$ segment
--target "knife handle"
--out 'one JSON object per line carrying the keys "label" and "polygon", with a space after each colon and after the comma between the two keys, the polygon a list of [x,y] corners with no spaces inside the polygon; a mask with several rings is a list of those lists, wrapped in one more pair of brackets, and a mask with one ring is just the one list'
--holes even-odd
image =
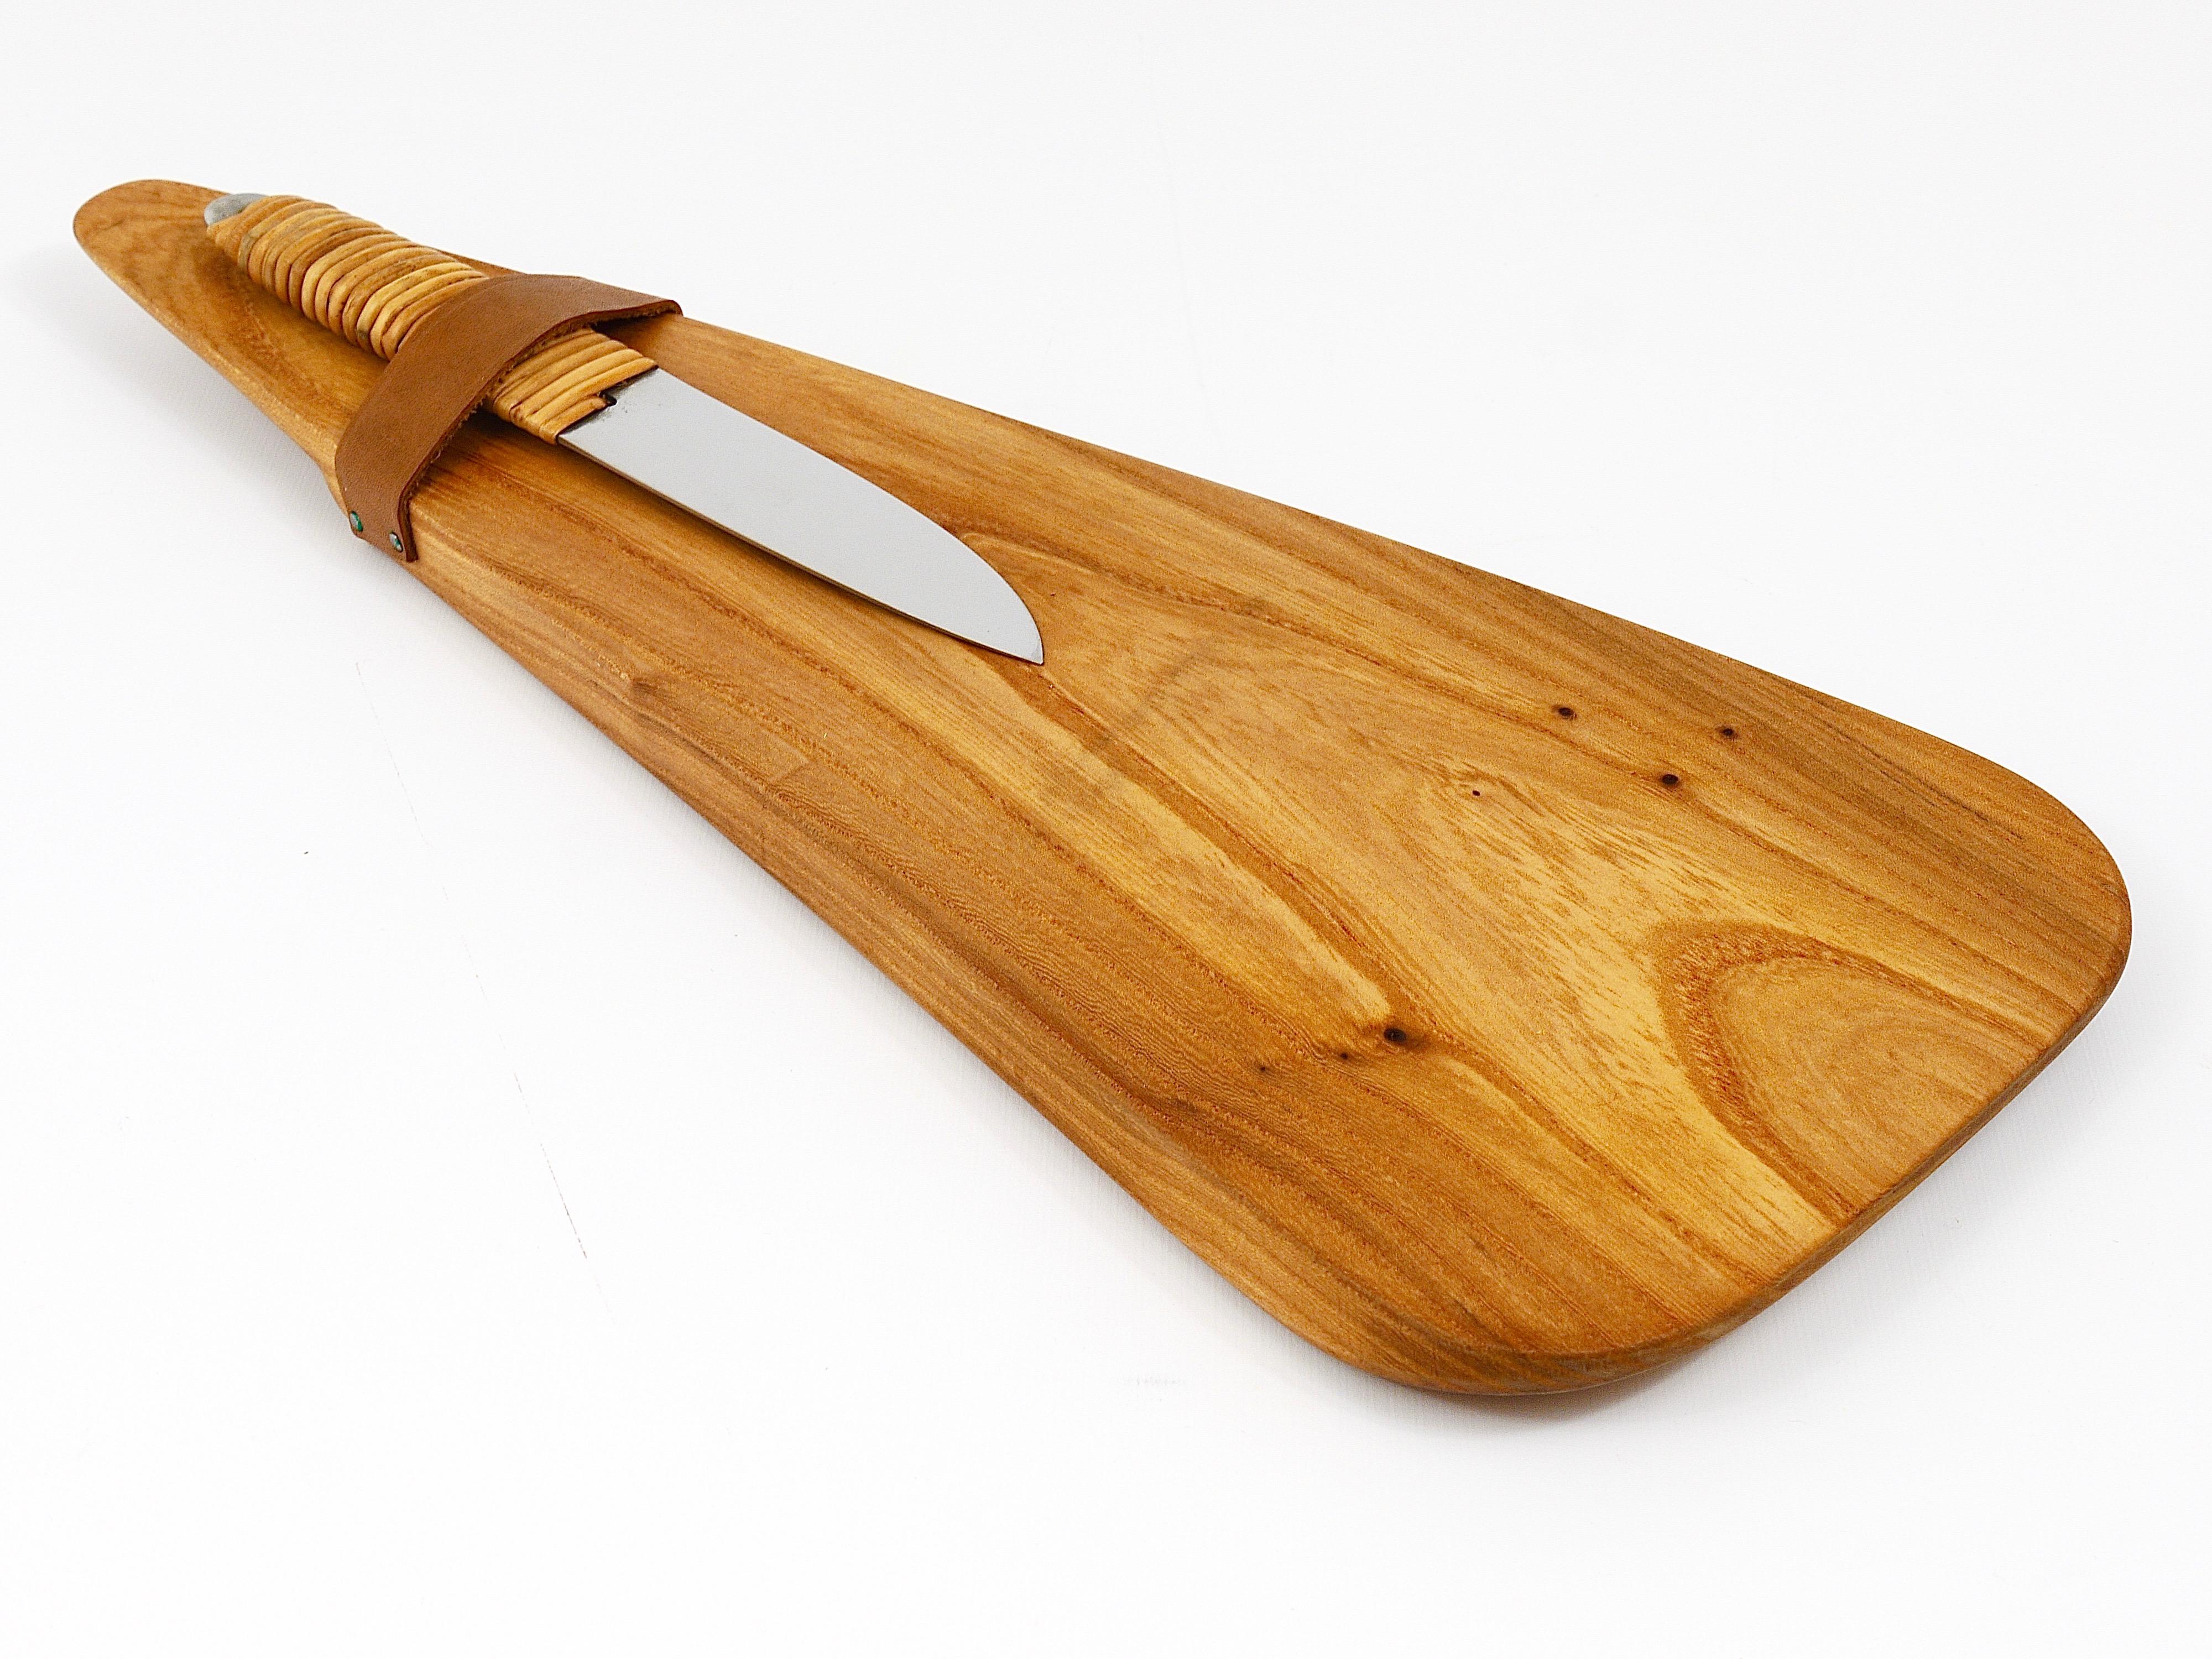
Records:
{"label": "knife handle", "polygon": [[[324,327],[389,360],[414,328],[442,303],[488,277],[483,270],[325,204],[291,195],[221,198],[207,209],[208,234],[252,279]],[[601,394],[655,368],[653,360],[587,327],[548,341],[514,366],[493,386],[487,403],[501,417],[547,442],[608,402]]]}

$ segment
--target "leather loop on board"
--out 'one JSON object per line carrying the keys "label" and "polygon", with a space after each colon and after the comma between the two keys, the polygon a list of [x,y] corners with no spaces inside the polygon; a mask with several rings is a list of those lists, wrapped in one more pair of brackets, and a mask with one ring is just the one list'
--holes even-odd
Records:
{"label": "leather loop on board", "polygon": [[447,300],[413,327],[341,437],[334,464],[341,499],[359,535],[407,562],[416,556],[409,517],[408,501],[441,451],[510,368],[555,335],[595,323],[678,311],[676,302],[572,276],[507,274],[471,285]]}

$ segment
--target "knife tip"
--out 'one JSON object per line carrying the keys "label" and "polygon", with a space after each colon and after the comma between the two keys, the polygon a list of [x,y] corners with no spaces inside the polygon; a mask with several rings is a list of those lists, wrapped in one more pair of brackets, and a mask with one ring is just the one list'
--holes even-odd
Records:
{"label": "knife tip", "polygon": [[1018,617],[1008,617],[1002,631],[1005,638],[979,641],[1002,653],[1041,666],[1046,659],[1041,633],[1027,607],[1009,587],[1008,595],[1018,609]]}
{"label": "knife tip", "polygon": [[[956,607],[948,604],[934,607],[938,614],[924,619],[956,637],[1016,659],[1041,666],[1046,659],[1041,631],[1028,605],[1009,581],[966,544],[940,528],[940,532],[958,548],[963,557],[955,568],[962,574],[964,604]],[[963,612],[956,621],[951,613],[956,610]]]}

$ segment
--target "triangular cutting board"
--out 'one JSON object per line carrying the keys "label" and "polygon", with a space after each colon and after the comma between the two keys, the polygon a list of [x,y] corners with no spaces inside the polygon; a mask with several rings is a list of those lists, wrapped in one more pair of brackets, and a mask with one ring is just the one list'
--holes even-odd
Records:
{"label": "triangular cutting board", "polygon": [[[1437,1389],[1539,1391],[1613,1379],[1697,1346],[1755,1312],[1849,1240],[1978,1127],[2083,1025],[2120,974],[2130,923],[2120,874],[2081,822],[2020,777],[1931,737],[1692,646],[1377,537],[685,318],[614,329],[674,372],[872,478],[963,538],[1023,592],[1048,644],[1042,668],[962,646],[761,556],[581,460],[479,416],[438,465],[416,504],[421,579],[676,790],[913,994],[1192,1247],[1292,1329],[1361,1368]],[[103,193],[78,215],[78,239],[119,286],[239,386],[329,472],[340,430],[381,367],[252,285],[204,236],[202,188],[146,181]]]}

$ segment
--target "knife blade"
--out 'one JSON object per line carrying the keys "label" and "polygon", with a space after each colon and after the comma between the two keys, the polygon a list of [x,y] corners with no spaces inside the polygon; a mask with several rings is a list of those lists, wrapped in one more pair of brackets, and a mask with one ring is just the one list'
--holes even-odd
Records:
{"label": "knife blade", "polygon": [[[819,452],[692,386],[665,369],[638,357],[629,379],[598,389],[590,402],[604,405],[556,431],[527,428],[587,458],[753,546],[848,591],[949,635],[1032,664],[1045,660],[1041,635],[1028,606],[1005,578],[964,543],[908,503]],[[481,274],[315,203],[302,203],[294,217],[299,248],[250,259],[244,244],[233,252],[249,273],[315,319],[389,356],[408,325],[369,325],[376,304],[336,303],[346,274],[410,280],[429,298],[412,301],[416,319],[443,286]],[[203,214],[210,230],[268,198],[241,192],[210,201]]]}
{"label": "knife blade", "polygon": [[1042,662],[1042,646],[1035,621],[1018,593],[979,556],[908,505],[817,452],[689,385],[664,368],[656,368],[604,394],[610,405],[562,432],[558,441],[692,513],[836,585],[945,631],[1024,660]]}

